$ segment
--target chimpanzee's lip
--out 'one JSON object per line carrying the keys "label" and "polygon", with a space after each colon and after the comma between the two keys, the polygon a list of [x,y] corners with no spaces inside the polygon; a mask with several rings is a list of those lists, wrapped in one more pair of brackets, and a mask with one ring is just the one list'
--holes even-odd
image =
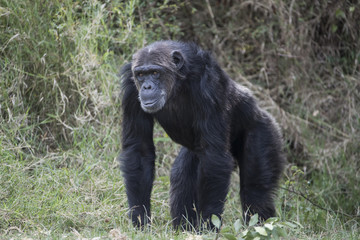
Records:
{"label": "chimpanzee's lip", "polygon": [[160,99],[161,98],[150,101],[144,102],[143,105],[147,107],[150,107],[156,104]]}
{"label": "chimpanzee's lip", "polygon": [[161,95],[157,98],[152,98],[144,99],[140,99],[142,109],[146,112],[149,113],[154,113],[162,109],[165,104],[165,96],[163,95]]}

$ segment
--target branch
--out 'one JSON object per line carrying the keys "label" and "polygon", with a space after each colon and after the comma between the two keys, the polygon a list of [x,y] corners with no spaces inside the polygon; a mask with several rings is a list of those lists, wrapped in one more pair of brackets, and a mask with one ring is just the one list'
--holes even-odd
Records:
{"label": "branch", "polygon": [[311,199],[309,198],[303,193],[299,191],[299,192],[288,188],[282,187],[280,185],[280,188],[287,191],[295,194],[302,197],[303,198],[307,201],[311,203],[314,206],[324,211],[331,212],[342,215],[352,218],[360,218],[360,215],[353,215],[338,211],[330,209],[323,207],[316,203]]}

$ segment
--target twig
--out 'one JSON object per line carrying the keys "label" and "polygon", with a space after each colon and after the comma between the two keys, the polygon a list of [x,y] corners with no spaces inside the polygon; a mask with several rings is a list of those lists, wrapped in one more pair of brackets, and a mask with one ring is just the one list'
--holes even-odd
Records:
{"label": "twig", "polygon": [[211,6],[209,2],[209,0],[206,0],[207,5],[209,12],[209,13],[211,17],[212,22],[214,29],[216,32],[217,33],[218,33],[217,26],[215,20],[215,19]]}
{"label": "twig", "polygon": [[311,199],[307,197],[304,193],[287,188],[283,187],[280,186],[280,188],[287,191],[295,194],[302,197],[303,198],[307,201],[311,203],[314,206],[324,211],[331,212],[342,215],[352,218],[360,218],[360,215],[353,215],[338,211],[330,209],[323,207],[316,203]]}

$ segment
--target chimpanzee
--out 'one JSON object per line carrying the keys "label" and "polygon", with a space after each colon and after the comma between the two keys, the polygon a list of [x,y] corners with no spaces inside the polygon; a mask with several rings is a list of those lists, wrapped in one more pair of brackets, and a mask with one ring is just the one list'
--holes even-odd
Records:
{"label": "chimpanzee", "polygon": [[154,119],[160,124],[172,140],[183,145],[172,166],[170,180],[170,204],[174,227],[191,225],[198,227],[209,220],[213,214],[220,217],[223,211],[232,171],[238,166],[240,170],[240,192],[242,207],[246,221],[250,215],[258,213],[260,219],[264,220],[275,215],[274,200],[273,200],[284,163],[281,134],[277,122],[265,111],[260,109],[250,91],[234,82],[220,67],[210,52],[200,49],[196,44],[173,41],[157,41],[143,48],[134,54],[131,62],[123,66],[121,71],[123,96],[122,101],[123,116],[122,129],[122,152],[119,158],[124,178],[130,211],[130,216],[135,226],[142,226],[150,221],[150,198],[154,179],[155,151],[153,140],[153,131]]}

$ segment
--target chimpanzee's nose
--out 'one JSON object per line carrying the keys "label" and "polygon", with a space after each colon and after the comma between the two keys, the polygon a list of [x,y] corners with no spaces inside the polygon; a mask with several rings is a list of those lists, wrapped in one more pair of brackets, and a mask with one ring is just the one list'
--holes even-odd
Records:
{"label": "chimpanzee's nose", "polygon": [[142,87],[144,90],[149,90],[153,88],[153,83],[149,81],[150,82],[145,82]]}

